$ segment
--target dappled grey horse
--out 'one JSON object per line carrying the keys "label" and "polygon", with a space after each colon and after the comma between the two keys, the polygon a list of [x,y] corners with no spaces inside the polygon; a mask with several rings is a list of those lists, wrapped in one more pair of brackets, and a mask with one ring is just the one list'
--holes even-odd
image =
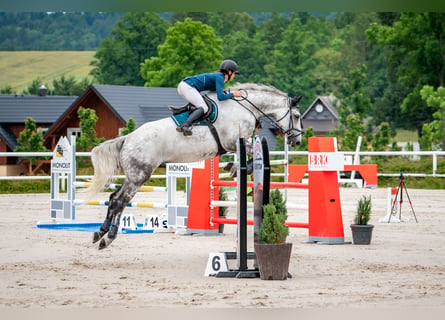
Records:
{"label": "dappled grey horse", "polygon": [[[239,136],[249,139],[262,118],[268,118],[273,125],[283,134],[287,136],[288,144],[293,147],[300,144],[301,140],[302,128],[298,107],[299,95],[293,98],[271,86],[252,84],[238,84],[230,90],[241,90],[243,98],[236,98],[218,102],[219,110],[218,116],[213,125],[219,138],[219,144],[207,126],[194,126],[192,136],[185,136],[175,130],[176,125],[170,117],[144,124],[128,135],[109,140],[93,148],[91,157],[94,168],[94,177],[89,192],[90,198],[112,181],[112,176],[122,170],[126,178],[121,187],[110,195],[107,215],[99,231],[95,232],[93,236],[93,243],[100,240],[99,249],[107,247],[116,237],[122,212],[141,186],[149,179],[155,169],[166,163],[194,162],[214,157],[224,152],[236,152],[236,143]],[[210,98],[217,102],[216,93],[208,93]],[[247,153],[252,155],[252,145],[247,145]]]}

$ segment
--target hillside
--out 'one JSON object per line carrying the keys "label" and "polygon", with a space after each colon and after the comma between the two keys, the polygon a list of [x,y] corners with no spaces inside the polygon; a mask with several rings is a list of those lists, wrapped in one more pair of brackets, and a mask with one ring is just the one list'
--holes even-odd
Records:
{"label": "hillside", "polygon": [[51,86],[54,79],[59,79],[62,75],[69,76],[73,76],[79,79],[87,78],[92,67],[90,63],[94,58],[95,51],[0,51],[0,70],[3,70],[0,74],[0,89],[8,85],[12,86],[13,92],[20,93],[27,88],[35,79],[39,78]]}

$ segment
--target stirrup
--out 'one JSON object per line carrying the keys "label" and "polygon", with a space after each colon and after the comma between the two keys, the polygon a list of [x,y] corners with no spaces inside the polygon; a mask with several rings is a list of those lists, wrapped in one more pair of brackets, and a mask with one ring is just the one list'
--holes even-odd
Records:
{"label": "stirrup", "polygon": [[188,136],[192,135],[192,126],[180,126],[176,127],[176,129],[177,132],[182,132],[184,136]]}

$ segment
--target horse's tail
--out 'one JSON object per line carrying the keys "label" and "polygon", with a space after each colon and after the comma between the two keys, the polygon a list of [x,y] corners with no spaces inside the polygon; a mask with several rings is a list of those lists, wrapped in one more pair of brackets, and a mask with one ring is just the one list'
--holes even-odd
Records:
{"label": "horse's tail", "polygon": [[92,185],[86,190],[90,198],[99,192],[103,190],[104,186],[112,182],[113,178],[113,175],[117,173],[121,167],[120,164],[120,151],[124,142],[127,137],[123,136],[110,140],[108,140],[97,146],[92,149],[91,159],[94,169],[94,173]]}

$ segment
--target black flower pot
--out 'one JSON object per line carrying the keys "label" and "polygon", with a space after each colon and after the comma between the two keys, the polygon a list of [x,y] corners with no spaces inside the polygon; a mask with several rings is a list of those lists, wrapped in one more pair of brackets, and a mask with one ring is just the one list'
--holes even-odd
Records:
{"label": "black flower pot", "polygon": [[359,245],[369,245],[371,241],[373,228],[374,228],[374,225],[366,224],[368,225],[363,225],[351,224],[350,226],[352,231],[353,243]]}

